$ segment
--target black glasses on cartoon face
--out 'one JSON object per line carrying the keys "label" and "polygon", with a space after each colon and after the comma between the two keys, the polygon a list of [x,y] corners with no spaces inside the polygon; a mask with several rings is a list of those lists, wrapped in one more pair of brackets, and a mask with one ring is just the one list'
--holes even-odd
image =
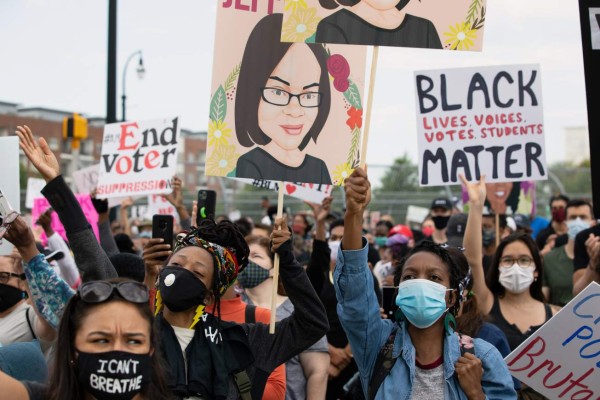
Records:
{"label": "black glasses on cartoon face", "polygon": [[319,106],[321,101],[322,93],[318,92],[306,92],[298,94],[293,94],[280,88],[269,87],[261,88],[261,94],[264,101],[270,104],[278,106],[287,106],[293,97],[297,98],[300,105],[305,108],[314,108]]}

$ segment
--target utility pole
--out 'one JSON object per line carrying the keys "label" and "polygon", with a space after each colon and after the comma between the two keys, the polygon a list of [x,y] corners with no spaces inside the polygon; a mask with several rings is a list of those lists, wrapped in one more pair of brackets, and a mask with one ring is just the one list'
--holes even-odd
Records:
{"label": "utility pole", "polygon": [[117,57],[116,53],[117,49],[117,0],[109,0],[108,25],[108,29],[107,80],[107,99],[106,122],[107,124],[117,122],[117,77],[116,73],[117,63]]}

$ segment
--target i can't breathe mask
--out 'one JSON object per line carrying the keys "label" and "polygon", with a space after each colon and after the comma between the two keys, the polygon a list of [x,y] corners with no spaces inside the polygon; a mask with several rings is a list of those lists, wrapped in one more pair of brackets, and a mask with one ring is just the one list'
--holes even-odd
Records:
{"label": "i can't breathe mask", "polygon": [[151,356],[147,354],[139,354],[117,351],[100,353],[90,353],[78,352],[76,367],[78,380],[81,386],[97,400],[129,400],[142,391],[149,383],[151,379]]}

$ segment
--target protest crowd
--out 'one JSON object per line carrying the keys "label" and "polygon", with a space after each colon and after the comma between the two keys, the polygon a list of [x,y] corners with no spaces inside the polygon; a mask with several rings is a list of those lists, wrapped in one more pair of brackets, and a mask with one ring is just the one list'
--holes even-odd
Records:
{"label": "protest crowd", "polygon": [[[589,201],[562,194],[550,198],[551,222],[530,214],[496,215],[487,200],[485,177],[471,182],[461,178],[468,195],[467,214],[448,198],[432,198],[430,212],[419,227],[398,224],[385,214],[373,225],[363,218],[372,196],[367,170],[358,167],[344,182],[345,210],[333,210],[331,195],[318,204],[306,202],[306,212],[277,217],[277,210],[264,199],[264,215],[260,222],[244,217],[232,222],[225,216],[206,215],[195,205],[183,203],[181,180],[174,178],[173,192],[164,196],[176,210],[179,221],[168,238],[157,238],[150,222],[132,222],[127,210],[132,200],[125,199],[111,221],[108,202],[90,194],[98,216],[96,236],[44,138],[37,139],[28,127],[17,128],[21,149],[46,182],[42,193],[50,205],[36,221],[14,212],[3,216],[2,239],[15,246],[12,254],[0,258],[0,399],[392,399],[542,399],[546,397],[512,376],[505,359],[590,283],[600,281],[600,236]],[[54,230],[52,215],[56,214],[65,231],[66,240]],[[586,386],[582,383],[564,391],[570,397]],[[278,280],[273,279],[275,259],[279,263]],[[273,332],[268,331],[272,313],[276,319]]]}

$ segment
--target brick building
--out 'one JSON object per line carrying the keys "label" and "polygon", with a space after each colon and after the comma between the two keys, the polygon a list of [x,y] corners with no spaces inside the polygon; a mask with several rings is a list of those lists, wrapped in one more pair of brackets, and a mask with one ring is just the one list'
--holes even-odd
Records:
{"label": "brick building", "polygon": [[[72,159],[71,141],[62,139],[62,127],[63,119],[72,115],[74,111],[58,110],[40,107],[24,107],[18,104],[0,101],[0,137],[14,135],[17,125],[28,125],[36,136],[43,136],[47,141],[50,147],[56,154],[66,179],[70,181],[68,173]],[[193,131],[182,129],[179,143],[177,173],[181,178],[187,191],[193,193],[200,189],[209,188],[220,192],[220,186],[217,178],[204,176],[205,166],[207,133],[202,131]],[[104,118],[88,117],[88,139],[81,142],[79,160],[77,168],[84,168],[99,162],[102,146],[103,131],[105,122]],[[22,164],[27,167],[28,176],[35,175],[35,169],[30,164],[22,152],[20,158]]]}

